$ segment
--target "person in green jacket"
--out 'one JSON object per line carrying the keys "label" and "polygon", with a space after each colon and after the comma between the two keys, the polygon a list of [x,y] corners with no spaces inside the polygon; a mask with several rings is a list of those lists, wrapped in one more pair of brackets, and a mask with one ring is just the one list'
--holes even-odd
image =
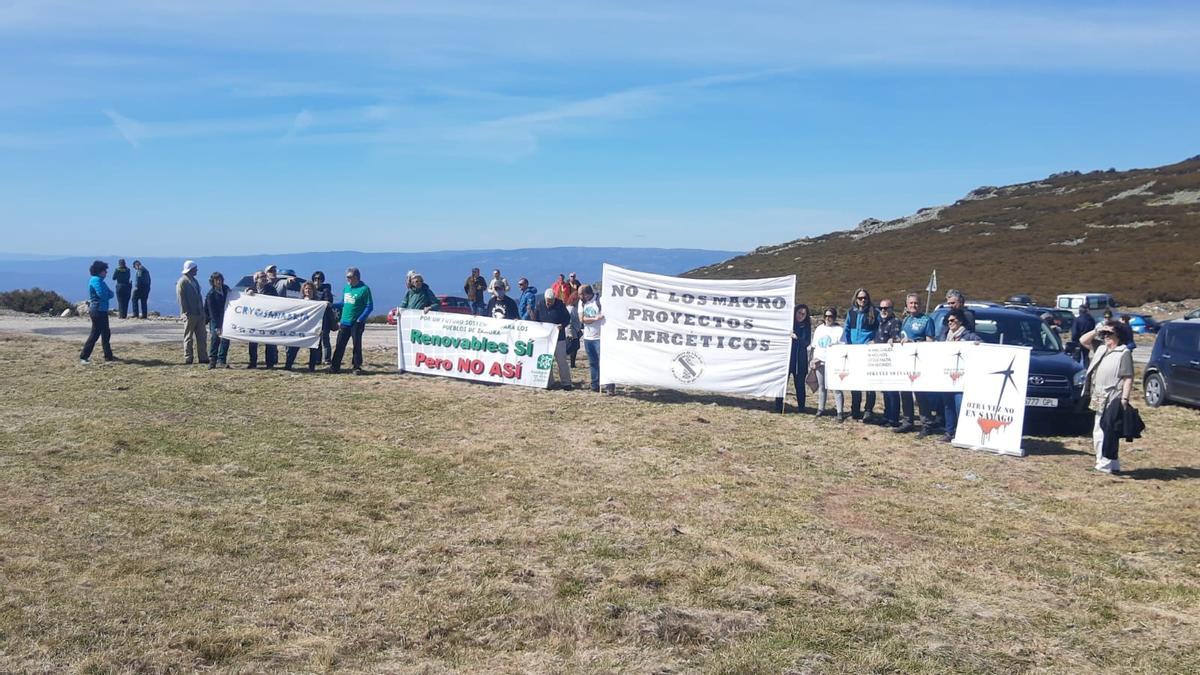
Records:
{"label": "person in green jacket", "polygon": [[359,270],[355,267],[348,267],[346,274],[347,283],[343,290],[343,303],[336,344],[328,372],[335,373],[341,372],[341,364],[347,343],[353,341],[352,367],[356,375],[362,375],[362,337],[366,321],[373,308],[373,303],[370,288],[362,282]]}
{"label": "person in green jacket", "polygon": [[425,283],[421,274],[415,273],[409,275],[408,290],[401,306],[404,309],[422,309],[426,313],[432,309],[439,309],[441,304],[439,300]]}

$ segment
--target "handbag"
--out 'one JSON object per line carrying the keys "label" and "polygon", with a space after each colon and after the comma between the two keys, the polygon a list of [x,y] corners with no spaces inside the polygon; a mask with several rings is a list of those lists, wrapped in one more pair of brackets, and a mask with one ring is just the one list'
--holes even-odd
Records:
{"label": "handbag", "polygon": [[809,388],[811,392],[815,393],[819,387],[819,383],[815,368],[810,368],[805,378],[804,382]]}

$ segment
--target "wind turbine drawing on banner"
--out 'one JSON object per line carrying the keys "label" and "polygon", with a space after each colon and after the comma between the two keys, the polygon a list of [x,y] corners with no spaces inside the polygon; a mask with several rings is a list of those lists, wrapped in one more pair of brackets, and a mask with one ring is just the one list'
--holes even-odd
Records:
{"label": "wind turbine drawing on banner", "polygon": [[936,269],[933,269],[926,289],[927,293],[927,299],[925,311],[928,314],[932,293],[937,292],[937,278]]}
{"label": "wind turbine drawing on banner", "polygon": [[1016,390],[1015,380],[1013,378],[1014,371],[1013,366],[1015,363],[1015,356],[1014,356],[1007,369],[993,372],[991,374],[1003,376],[1002,385],[997,401],[996,407],[999,408],[1001,401],[1002,403],[1004,393],[1008,383],[1011,382]]}
{"label": "wind turbine drawing on banner", "polygon": [[920,376],[918,370],[919,352],[918,347],[914,344],[914,350],[912,354],[913,362],[912,369],[909,374],[910,383]]}

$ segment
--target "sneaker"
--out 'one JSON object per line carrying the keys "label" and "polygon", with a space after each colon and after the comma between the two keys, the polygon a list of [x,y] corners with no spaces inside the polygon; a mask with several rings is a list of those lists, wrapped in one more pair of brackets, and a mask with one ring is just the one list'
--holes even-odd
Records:
{"label": "sneaker", "polygon": [[564,384],[562,388],[563,390],[570,391],[574,388],[572,384]]}
{"label": "sneaker", "polygon": [[879,420],[873,413],[868,411],[863,413],[860,421],[864,424],[877,424]]}
{"label": "sneaker", "polygon": [[845,414],[841,414],[836,416],[837,418],[837,423],[842,424],[849,418],[849,416]]}
{"label": "sneaker", "polygon": [[214,361],[210,361],[208,364],[208,369],[211,370],[216,369],[217,365],[218,364]]}
{"label": "sneaker", "polygon": [[814,412],[814,417],[821,417],[825,415],[825,411],[821,409],[819,409]]}
{"label": "sneaker", "polygon": [[953,438],[952,434],[947,433],[940,437],[939,441],[944,443],[948,443],[952,442]]}
{"label": "sneaker", "polygon": [[912,422],[908,420],[906,420],[901,423],[893,428],[892,431],[895,433],[904,433],[912,431],[915,428]]}
{"label": "sneaker", "polygon": [[354,368],[353,370],[353,374],[361,376],[366,374],[364,370],[361,368]]}
{"label": "sneaker", "polygon": [[80,365],[90,365],[90,361],[89,359],[81,358],[80,361]]}
{"label": "sneaker", "polygon": [[248,364],[246,367],[246,369],[256,369],[258,365],[254,364]]}
{"label": "sneaker", "polygon": [[326,369],[326,372],[330,374],[340,374],[342,370],[331,365],[330,367]]}

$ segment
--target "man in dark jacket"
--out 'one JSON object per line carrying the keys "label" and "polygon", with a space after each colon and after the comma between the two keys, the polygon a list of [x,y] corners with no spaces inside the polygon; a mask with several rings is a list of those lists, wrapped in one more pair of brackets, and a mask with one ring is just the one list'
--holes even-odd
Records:
{"label": "man in dark jacket", "polygon": [[[892,299],[884,298],[879,302],[880,320],[875,337],[875,342],[881,344],[894,344],[902,341],[902,321],[894,314]],[[884,403],[884,415],[883,426],[894,428],[900,426],[900,393],[896,391],[884,391],[883,395]]]}
{"label": "man in dark jacket", "polygon": [[120,319],[126,319],[133,288],[131,281],[131,271],[126,265],[125,259],[121,258],[118,262],[117,266],[112,275],[112,279],[116,287],[116,296],[118,303],[118,314]]}
{"label": "man in dark jacket", "polygon": [[487,290],[488,282],[481,277],[479,268],[473,268],[471,273],[464,283],[464,291],[466,298],[470,304],[473,315],[480,316],[490,314],[490,310],[485,307],[484,299],[484,295]]}
{"label": "man in dark jacket", "polygon": [[149,271],[139,260],[135,260],[132,265],[133,269],[133,314],[136,318],[140,313],[140,318],[145,319],[148,317],[147,310],[148,298],[151,285],[151,279]]}
{"label": "man in dark jacket", "polygon": [[[564,304],[557,297],[553,289],[547,289],[544,294],[544,301],[534,305],[530,320],[545,323],[555,324],[557,328],[557,339],[554,355],[563,389],[569,390],[573,388],[566,351],[566,328],[570,323],[570,316]],[[551,369],[548,384],[553,384],[553,369]]]}
{"label": "man in dark jacket", "polygon": [[1076,349],[1075,354],[1076,359],[1086,367],[1087,367],[1090,361],[1090,350],[1080,347],[1080,340],[1081,336],[1090,332],[1096,328],[1096,323],[1095,319],[1088,311],[1087,306],[1081,306],[1078,310],[1077,317],[1074,319],[1071,330],[1071,340],[1075,345]]}

